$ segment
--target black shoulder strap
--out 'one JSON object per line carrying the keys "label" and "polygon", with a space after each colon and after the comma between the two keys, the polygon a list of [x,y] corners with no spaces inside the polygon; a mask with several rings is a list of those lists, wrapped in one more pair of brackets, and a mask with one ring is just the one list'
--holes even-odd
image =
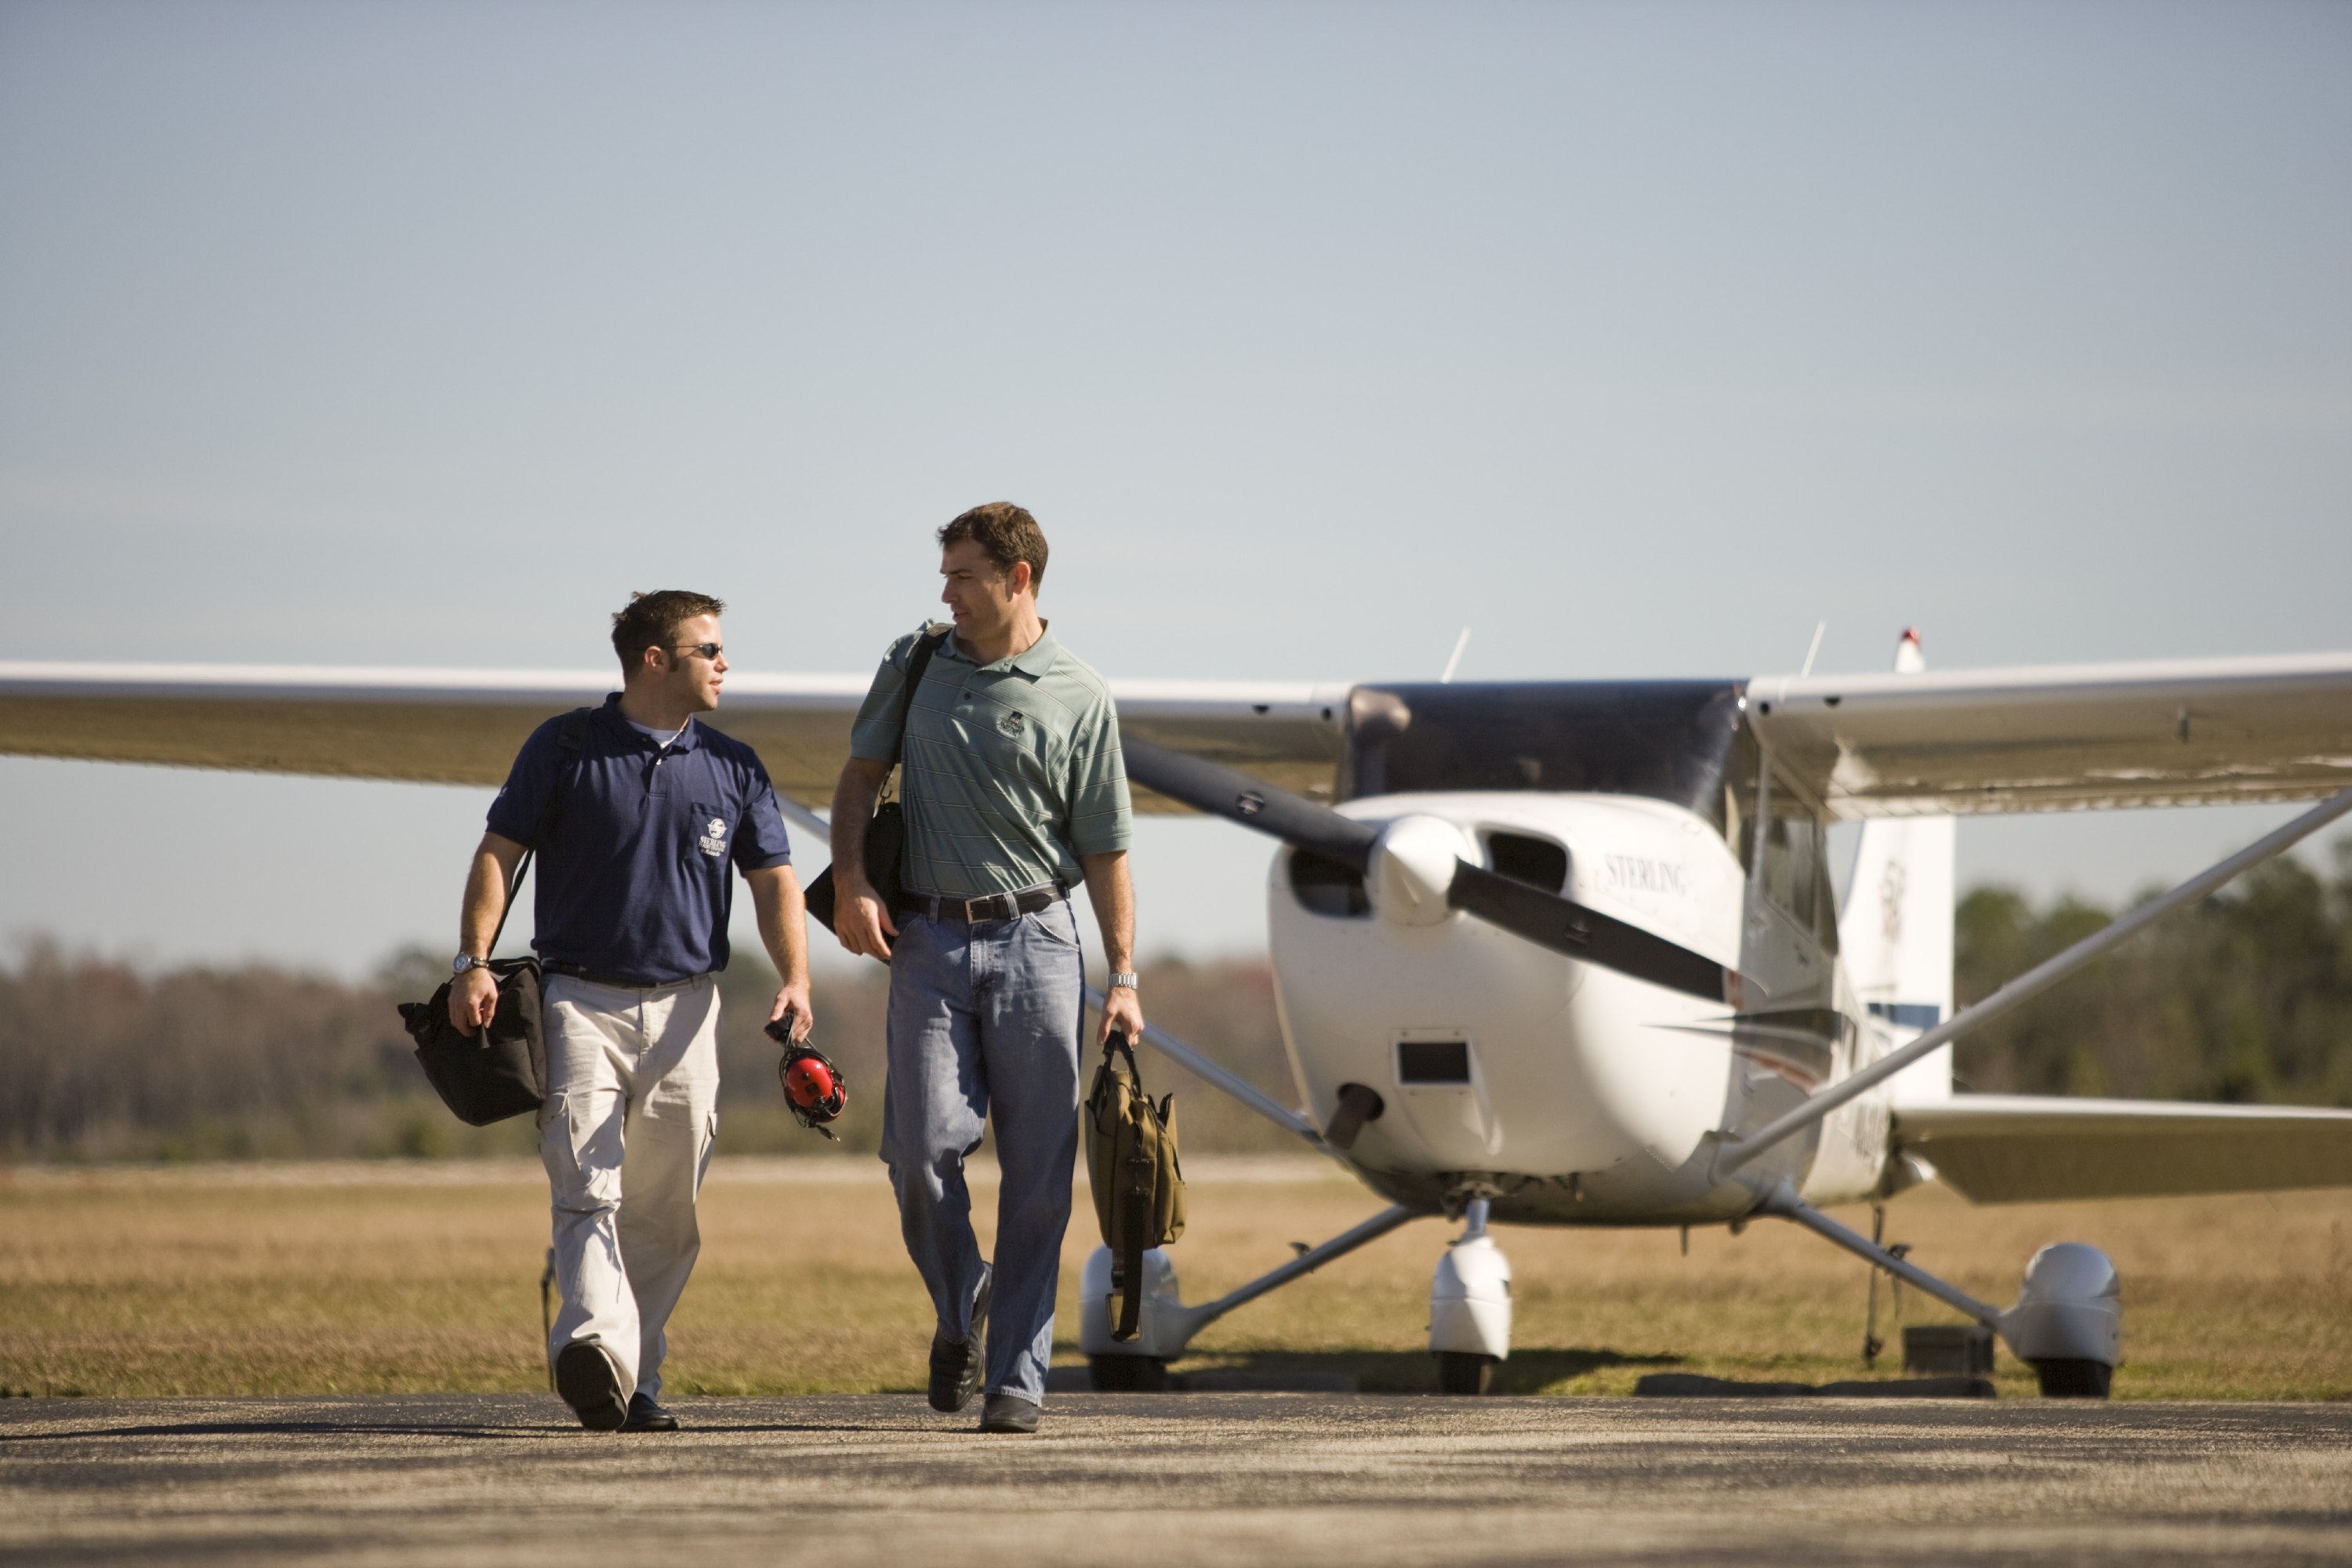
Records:
{"label": "black shoulder strap", "polygon": [[906,732],[913,702],[932,658],[950,635],[950,628],[943,628],[920,638],[909,658],[899,716],[897,740],[892,759],[894,765],[902,759]]}
{"label": "black shoulder strap", "polygon": [[538,844],[543,843],[557,816],[560,804],[576,778],[589,721],[597,709],[583,706],[565,715],[558,732],[559,759],[557,774],[534,829],[534,841],[519,862],[488,952],[494,954],[519,891],[528,875]]}

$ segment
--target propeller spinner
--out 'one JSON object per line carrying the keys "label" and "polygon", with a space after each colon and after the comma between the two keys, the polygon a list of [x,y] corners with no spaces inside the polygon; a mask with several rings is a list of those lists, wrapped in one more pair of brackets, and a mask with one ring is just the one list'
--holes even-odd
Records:
{"label": "propeller spinner", "polygon": [[1716,1002],[1735,1002],[1734,973],[1706,956],[1573,900],[1495,872],[1463,855],[1476,852],[1462,828],[1425,813],[1404,816],[1382,827],[1359,821],[1232,769],[1131,736],[1121,741],[1128,772],[1133,780],[1184,804],[1276,838],[1297,851],[1334,861],[1362,876],[1376,907],[1387,917],[1410,924],[1431,924],[1457,909],[1541,946],[1654,984]]}

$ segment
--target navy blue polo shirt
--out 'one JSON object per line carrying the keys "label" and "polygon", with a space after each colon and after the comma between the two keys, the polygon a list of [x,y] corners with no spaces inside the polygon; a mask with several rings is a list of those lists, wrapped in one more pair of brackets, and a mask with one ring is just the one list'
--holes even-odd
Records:
{"label": "navy blue polo shirt", "polygon": [[[790,864],[789,842],[772,783],[752,749],[695,721],[667,749],[623,719],[615,692],[590,717],[578,752],[562,752],[560,717],[544,722],[524,744],[488,816],[488,829],[538,851],[534,946],[540,957],[652,984],[667,984],[726,967],[732,887],[731,864],[747,871]],[[562,792],[543,843],[539,841],[541,818],[560,778]]]}

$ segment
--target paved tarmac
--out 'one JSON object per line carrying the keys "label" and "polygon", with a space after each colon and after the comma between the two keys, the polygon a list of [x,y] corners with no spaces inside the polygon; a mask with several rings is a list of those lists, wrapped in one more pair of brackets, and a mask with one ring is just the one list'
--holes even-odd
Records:
{"label": "paved tarmac", "polygon": [[11,1563],[132,1562],[553,1564],[824,1563],[1013,1564],[1709,1563],[1775,1563],[2212,1561],[2352,1562],[2352,1406],[1956,1402],[1477,1399],[1268,1394],[1054,1396],[1038,1437],[982,1437],[908,1395],[679,1401],[689,1429],[672,1436],[583,1434],[550,1396],[450,1396],[283,1400],[0,1401],[0,1559]]}

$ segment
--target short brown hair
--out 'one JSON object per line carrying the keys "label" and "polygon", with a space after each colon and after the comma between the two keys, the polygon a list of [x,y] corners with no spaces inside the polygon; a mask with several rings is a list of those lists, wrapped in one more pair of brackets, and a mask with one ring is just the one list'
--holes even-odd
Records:
{"label": "short brown hair", "polygon": [[691,591],[665,590],[649,593],[633,593],[629,605],[613,615],[612,643],[625,673],[637,668],[644,649],[654,647],[675,647],[682,624],[699,616],[720,616],[726,607],[719,598]]}
{"label": "short brown hair", "polygon": [[1031,566],[1033,592],[1040,585],[1047,565],[1048,549],[1045,538],[1032,514],[1014,503],[1001,500],[969,509],[938,531],[938,542],[942,549],[968,540],[977,542],[1001,574],[1008,574],[1016,562],[1025,562]]}

